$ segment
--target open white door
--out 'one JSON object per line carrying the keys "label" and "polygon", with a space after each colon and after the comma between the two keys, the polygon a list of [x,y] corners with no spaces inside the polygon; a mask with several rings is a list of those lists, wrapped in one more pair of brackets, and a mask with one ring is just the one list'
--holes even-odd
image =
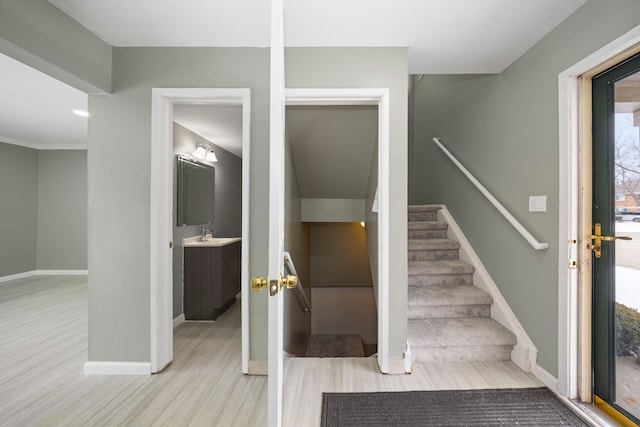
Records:
{"label": "open white door", "polygon": [[271,7],[270,87],[270,128],[269,227],[268,298],[268,427],[282,427],[283,365],[283,297],[280,291],[284,260],[284,175],[283,171],[284,155],[284,57],[283,0],[272,0]]}

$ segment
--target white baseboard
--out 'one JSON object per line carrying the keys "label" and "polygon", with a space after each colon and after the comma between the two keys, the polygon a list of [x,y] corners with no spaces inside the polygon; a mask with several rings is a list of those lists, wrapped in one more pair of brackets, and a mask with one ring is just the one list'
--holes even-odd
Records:
{"label": "white baseboard", "polygon": [[557,394],[558,386],[558,382],[557,378],[538,365],[535,365],[532,370],[532,374],[548,387],[552,391]]}
{"label": "white baseboard", "polygon": [[88,270],[35,270],[35,275],[88,275]]}
{"label": "white baseboard", "polygon": [[84,364],[84,375],[151,375],[151,362],[109,362],[89,361]]}
{"label": "white baseboard", "polygon": [[[402,357],[388,357],[388,371],[382,373],[392,375],[399,375],[408,374],[412,371],[407,372],[406,370],[408,362],[409,370],[411,366],[411,362],[406,360],[407,353],[405,352]],[[410,359],[410,352],[408,356]]]}
{"label": "white baseboard", "polygon": [[513,312],[497,286],[450,213],[443,204],[438,212],[439,219],[448,223],[447,238],[456,241],[460,244],[460,259],[472,264],[475,269],[473,279],[474,285],[490,294],[494,300],[491,310],[491,317],[513,332],[517,338],[517,343],[513,349],[511,357],[512,361],[525,372],[531,372],[533,367],[537,366],[537,349]]}
{"label": "white baseboard", "polygon": [[184,322],[185,322],[185,317],[184,313],[176,317],[173,321],[173,328],[177,327],[179,325]]}
{"label": "white baseboard", "polygon": [[0,283],[36,276],[51,275],[88,275],[88,270],[32,270],[26,272],[0,277]]}
{"label": "white baseboard", "polygon": [[0,283],[16,280],[29,277],[36,275],[36,274],[35,270],[31,271],[25,272],[6,276],[0,277]]}

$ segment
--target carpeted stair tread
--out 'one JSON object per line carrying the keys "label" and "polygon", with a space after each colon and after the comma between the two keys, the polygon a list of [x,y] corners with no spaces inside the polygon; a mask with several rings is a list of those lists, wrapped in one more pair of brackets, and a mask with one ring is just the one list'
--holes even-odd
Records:
{"label": "carpeted stair tread", "polygon": [[435,274],[429,275],[423,274],[409,275],[408,282],[409,287],[445,285],[446,286],[473,286],[473,274],[469,273],[470,274]]}
{"label": "carpeted stair tread", "polygon": [[434,250],[457,250],[461,247],[459,243],[455,241],[447,239],[414,239],[408,241],[408,247],[409,251]]}
{"label": "carpeted stair tread", "polygon": [[496,321],[490,318],[454,318],[450,319],[409,319],[408,324],[408,331],[412,349],[422,347],[442,347],[451,346],[455,347],[474,346],[493,346],[516,345],[516,338],[514,334]]}
{"label": "carpeted stair tread", "polygon": [[409,221],[408,224],[408,231],[415,230],[445,230],[448,228],[448,224],[446,222],[438,221]]}
{"label": "carpeted stair tread", "polygon": [[408,266],[408,272],[409,276],[416,275],[444,275],[473,274],[475,270],[473,266],[465,261],[457,260],[437,260],[433,261],[409,261]]}
{"label": "carpeted stair tread", "polygon": [[433,205],[412,205],[408,206],[408,212],[436,212],[442,209],[442,207],[441,206]]}
{"label": "carpeted stair tread", "polygon": [[489,305],[493,303],[492,297],[486,292],[474,286],[457,286],[435,285],[434,286],[414,287],[409,287],[408,294],[409,306],[440,306],[463,305]]}

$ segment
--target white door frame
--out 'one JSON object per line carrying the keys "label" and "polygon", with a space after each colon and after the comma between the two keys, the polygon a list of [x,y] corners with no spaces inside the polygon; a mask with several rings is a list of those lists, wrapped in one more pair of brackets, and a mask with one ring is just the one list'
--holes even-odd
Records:
{"label": "white door frame", "polygon": [[378,364],[382,373],[389,373],[389,282],[390,261],[389,246],[390,239],[389,216],[390,167],[389,165],[390,133],[389,88],[344,88],[340,89],[294,88],[285,90],[285,105],[376,105],[378,109],[378,192],[379,199],[378,212],[378,308]]}
{"label": "white door frame", "polygon": [[558,281],[559,297],[558,367],[557,392],[572,399],[579,398],[579,380],[578,363],[580,351],[578,339],[580,333],[578,292],[580,261],[579,245],[585,236],[591,234],[591,230],[580,230],[580,193],[591,191],[591,183],[582,179],[580,154],[582,149],[581,132],[582,116],[581,109],[580,76],[588,72],[640,43],[640,25],[633,29],[592,54],[563,72],[558,76],[559,92],[559,220]]}
{"label": "white door frame", "polygon": [[249,222],[250,125],[250,89],[244,88],[153,88],[152,95],[151,177],[150,248],[150,345],[151,373],[159,372],[173,360],[173,285],[172,268],[173,212],[173,105],[180,104],[221,105],[242,105],[242,259],[241,263],[242,345],[242,371],[247,374],[249,353],[248,308]]}

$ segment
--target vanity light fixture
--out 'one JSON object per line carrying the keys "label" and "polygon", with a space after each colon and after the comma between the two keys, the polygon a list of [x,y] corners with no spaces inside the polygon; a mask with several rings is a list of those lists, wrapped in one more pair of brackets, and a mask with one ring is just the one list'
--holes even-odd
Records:
{"label": "vanity light fixture", "polygon": [[206,159],[205,160],[209,162],[217,162],[218,160],[213,150],[209,149],[209,150],[206,155]]}
{"label": "vanity light fixture", "polygon": [[76,109],[74,109],[73,112],[75,114],[82,117],[89,117],[89,113],[87,111]]}
{"label": "vanity light fixture", "polygon": [[200,143],[198,143],[197,142],[195,152],[194,150],[193,155],[195,158],[203,160],[206,159],[208,151],[208,147],[204,144]]}

